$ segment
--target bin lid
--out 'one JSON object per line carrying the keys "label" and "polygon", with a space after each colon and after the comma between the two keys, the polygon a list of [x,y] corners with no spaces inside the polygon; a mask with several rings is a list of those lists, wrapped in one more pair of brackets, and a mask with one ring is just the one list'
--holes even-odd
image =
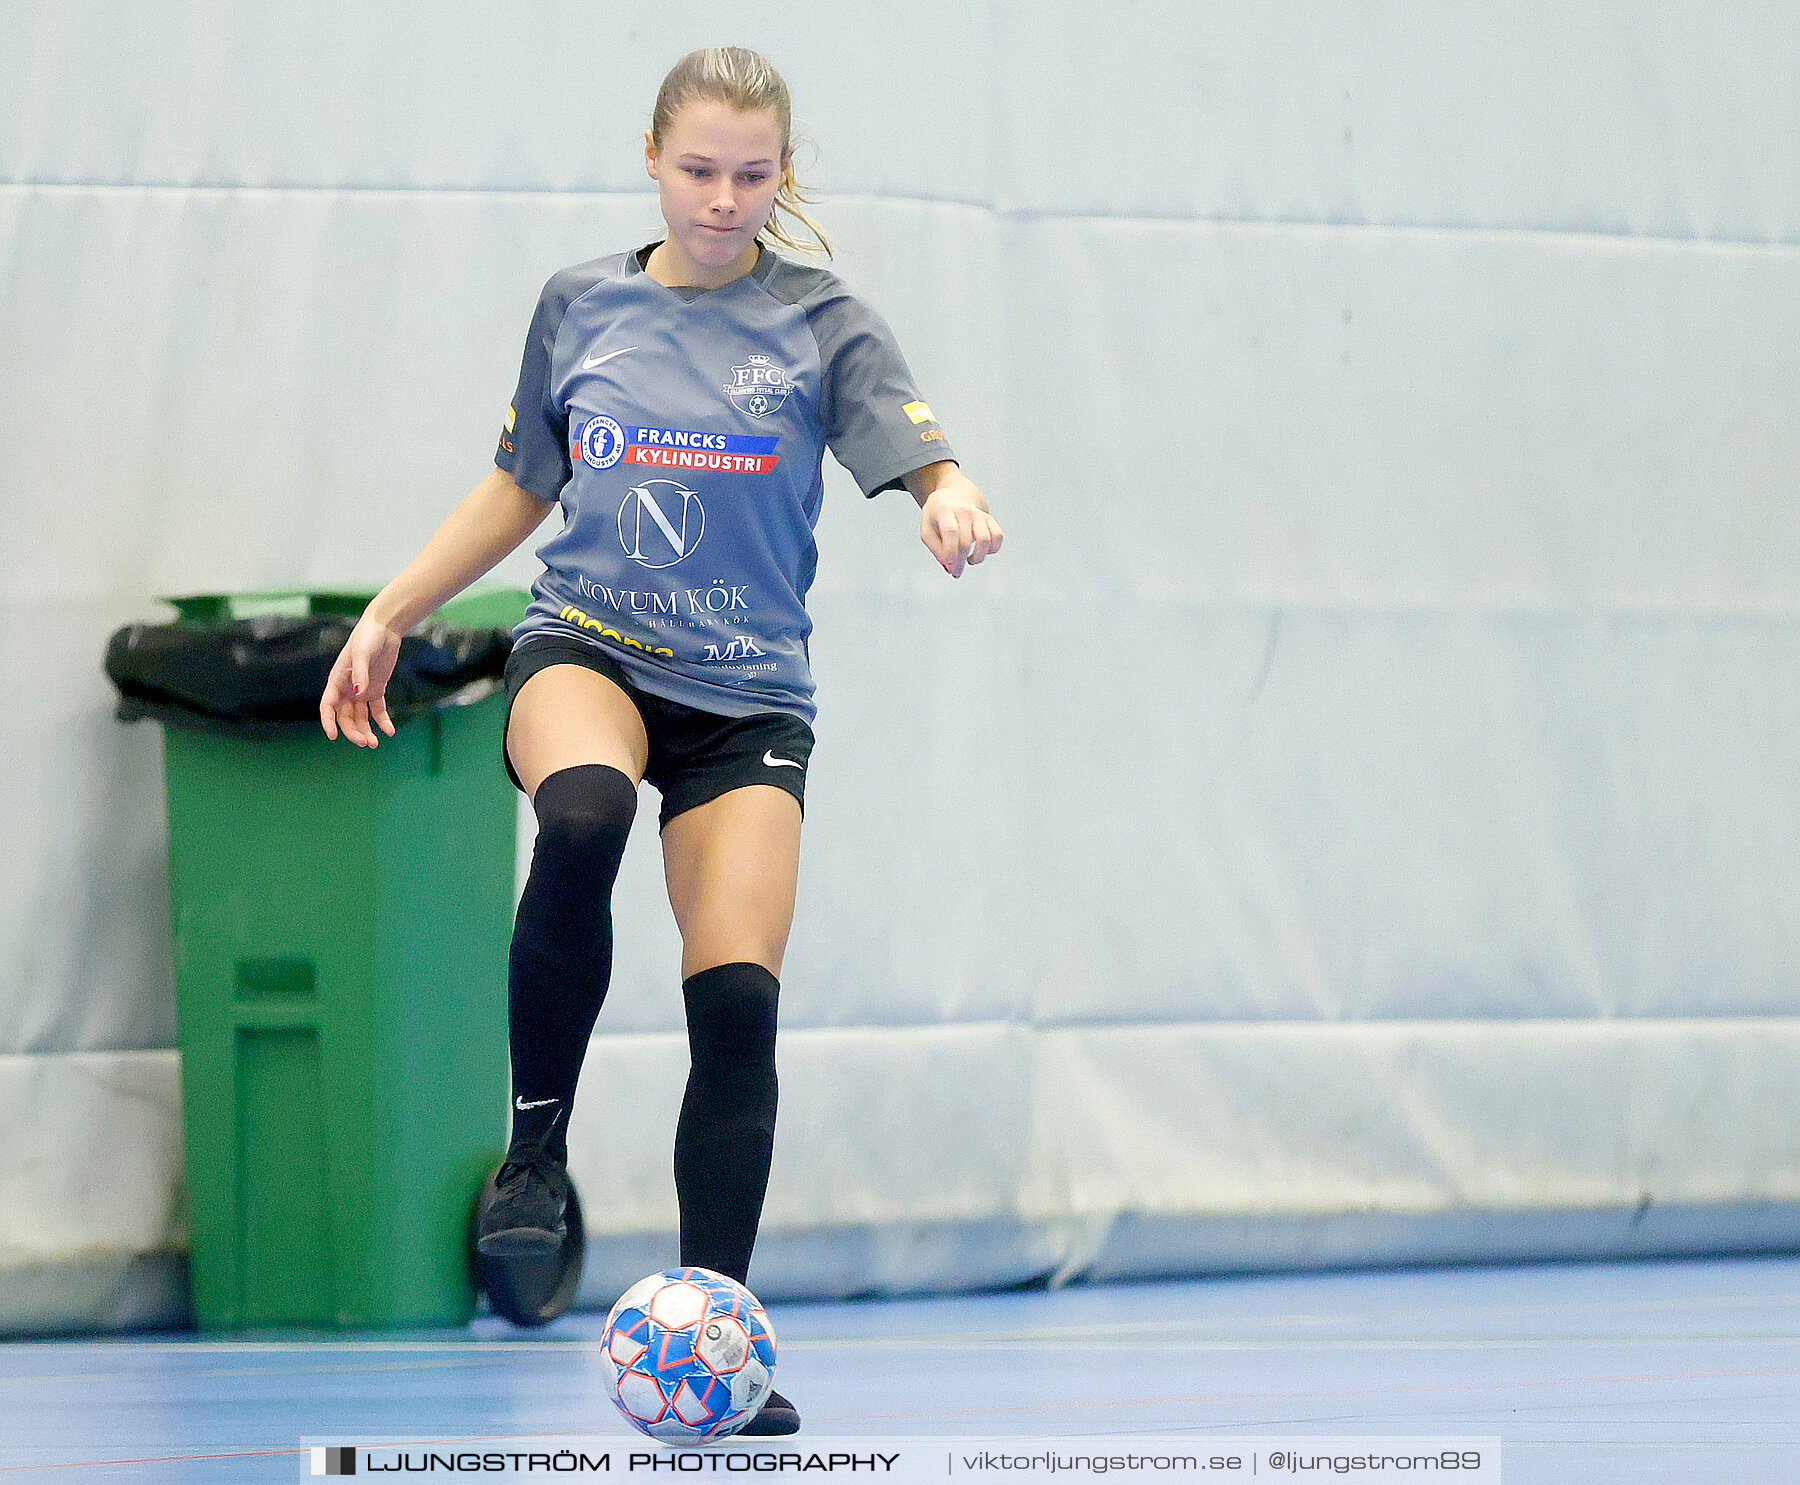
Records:
{"label": "bin lid", "polygon": [[[104,668],[120,693],[116,714],[122,722],[148,717],[182,729],[241,736],[280,736],[319,728],[318,702],[332,667],[373,592],[369,590],[316,590],[233,594],[199,594],[167,599],[180,616],[169,624],[124,626],[110,637]],[[412,717],[481,700],[500,687],[513,627],[523,615],[529,595],[516,589],[480,585],[432,614],[402,640],[401,652],[385,694],[396,727]]]}
{"label": "bin lid", "polygon": [[[299,617],[330,614],[358,619],[379,590],[352,587],[315,590],[271,590],[263,592],[166,596],[157,599],[176,608],[180,622],[212,622],[268,616]],[[516,626],[523,618],[530,594],[508,586],[476,584],[429,616],[421,625],[438,621],[462,627]]]}

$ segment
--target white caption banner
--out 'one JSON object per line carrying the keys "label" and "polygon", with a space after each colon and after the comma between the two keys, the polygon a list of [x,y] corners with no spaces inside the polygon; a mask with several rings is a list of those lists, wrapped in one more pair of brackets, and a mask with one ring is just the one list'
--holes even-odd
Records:
{"label": "white caption banner", "polygon": [[406,1473],[433,1475],[623,1476],[647,1482],[678,1477],[767,1476],[939,1482],[954,1478],[971,1482],[1062,1481],[1120,1475],[1138,1480],[1306,1479],[1351,1475],[1382,1480],[1427,1479],[1499,1484],[1502,1448],[1498,1438],[1112,1435],[1053,1438],[937,1437],[796,1437],[784,1440],[729,1440],[707,1447],[681,1447],[615,1434],[496,1439],[447,1439],[306,1446],[309,1475]]}

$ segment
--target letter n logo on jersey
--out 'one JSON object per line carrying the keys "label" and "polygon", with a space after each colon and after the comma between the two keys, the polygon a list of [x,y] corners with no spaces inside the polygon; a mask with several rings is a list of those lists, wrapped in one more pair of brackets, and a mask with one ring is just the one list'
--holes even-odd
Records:
{"label": "letter n logo on jersey", "polygon": [[732,381],[723,388],[734,406],[743,412],[759,418],[777,410],[783,405],[793,388],[784,368],[774,365],[769,355],[750,355],[746,362],[731,368]]}
{"label": "letter n logo on jersey", "polygon": [[648,568],[658,569],[675,565],[699,544],[705,525],[705,511],[696,492],[673,480],[653,479],[629,489],[618,511],[619,537],[627,558]]}

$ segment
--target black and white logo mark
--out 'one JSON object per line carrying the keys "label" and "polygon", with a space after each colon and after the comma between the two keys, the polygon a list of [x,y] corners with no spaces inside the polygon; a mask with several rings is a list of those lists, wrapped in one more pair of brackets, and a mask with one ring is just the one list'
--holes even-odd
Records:
{"label": "black and white logo mark", "polygon": [[703,536],[705,511],[696,492],[671,479],[649,479],[630,489],[620,507],[617,526],[626,557],[648,568],[657,569],[673,566],[694,550]]}
{"label": "black and white logo mark", "polygon": [[723,389],[734,406],[744,413],[761,418],[780,409],[794,389],[784,368],[775,365],[769,355],[749,355],[745,363],[731,367],[732,380]]}

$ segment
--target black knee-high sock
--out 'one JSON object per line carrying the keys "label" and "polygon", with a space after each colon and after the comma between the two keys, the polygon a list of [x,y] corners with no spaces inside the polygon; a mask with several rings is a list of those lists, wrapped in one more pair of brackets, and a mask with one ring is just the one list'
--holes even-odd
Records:
{"label": "black knee-high sock", "polygon": [[708,969],[688,978],[683,984],[692,1062],[676,1133],[674,1171],[680,1214],[680,1260],[683,1265],[707,1267],[745,1283],[758,1226],[770,1167],[777,1101],[775,1049],[779,981],[767,969],[753,963],[732,963]]}
{"label": "black knee-high sock", "polygon": [[589,1037],[608,988],[612,959],[611,893],[636,807],[637,791],[626,774],[603,764],[585,764],[560,770],[543,779],[532,801],[539,825],[529,876],[518,906],[509,958],[509,1017],[512,1075],[512,1149],[538,1144],[565,1160],[568,1116]]}

